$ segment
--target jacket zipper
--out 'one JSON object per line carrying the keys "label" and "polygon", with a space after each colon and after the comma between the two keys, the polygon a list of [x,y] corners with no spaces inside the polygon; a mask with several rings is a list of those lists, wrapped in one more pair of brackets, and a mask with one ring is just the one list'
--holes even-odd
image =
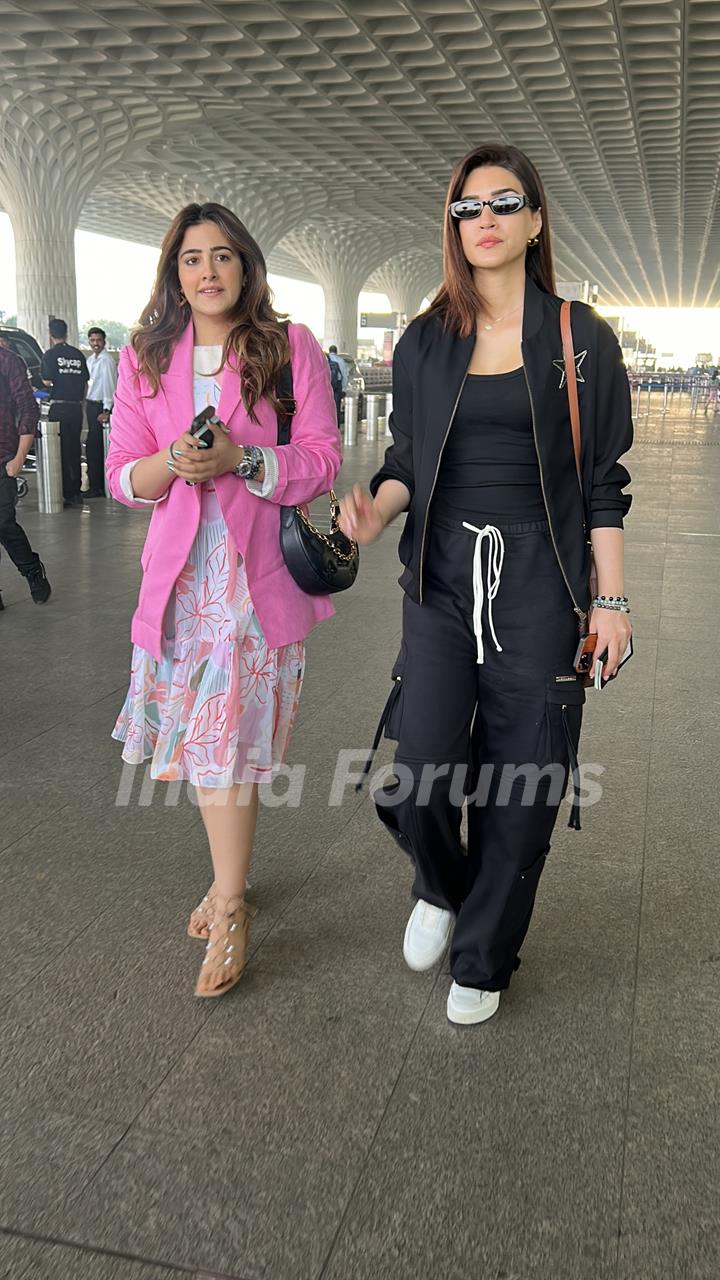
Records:
{"label": "jacket zipper", "polygon": [[430,507],[436,486],[443,454],[454,420],[461,395],[468,375],[469,364],[468,364],[452,410],[439,455],[432,486],[426,509],[420,551],[420,568],[419,601],[422,605],[423,596],[424,550]]}
{"label": "jacket zipper", "polygon": [[560,557],[555,537],[546,496],[541,458],[538,444],[533,399],[523,360],[523,370],[530,403],[533,435],[535,450],[538,462],[541,488],[552,543],[558,564],[574,607],[582,634],[587,615],[579,606],[576,600]]}

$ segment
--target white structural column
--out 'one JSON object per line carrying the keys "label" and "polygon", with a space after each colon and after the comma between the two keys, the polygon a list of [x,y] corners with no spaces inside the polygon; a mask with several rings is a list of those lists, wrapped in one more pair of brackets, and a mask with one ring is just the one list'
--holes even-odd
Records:
{"label": "white structural column", "polygon": [[[48,314],[67,320],[70,340],[76,342],[78,326],[74,236],[80,213],[88,194],[102,172],[112,168],[121,155],[133,130],[133,119],[109,98],[89,110],[76,99],[57,92],[25,93],[16,87],[6,89],[5,101],[0,100],[0,203],[11,218],[16,246],[18,322],[47,347]],[[158,111],[145,112],[133,134],[137,142],[161,121]]]}
{"label": "white structural column", "polygon": [[15,239],[18,325],[33,334],[43,348],[48,346],[48,316],[53,315],[67,320],[70,342],[77,342],[77,299],[74,238],[79,208],[68,192],[48,192],[38,180],[41,174],[36,172],[36,181],[31,190],[23,190],[23,184],[15,183],[10,191],[2,189],[3,205],[11,220]]}
{"label": "white structural column", "polygon": [[387,293],[390,300],[391,309],[406,315],[408,322],[418,313],[422,302],[441,277],[442,269],[439,254],[436,258],[407,251],[400,251],[380,266],[365,285],[366,289]]}
{"label": "white structural column", "polygon": [[362,283],[362,272],[353,271],[346,266],[339,266],[322,280],[325,297],[325,346],[336,345],[340,351],[355,357],[357,350],[358,308],[358,298]]}
{"label": "white structural column", "polygon": [[23,95],[6,104],[2,113],[2,164],[0,168],[0,199],[12,222],[16,251],[18,323],[34,335],[43,347],[48,346],[48,314],[67,320],[70,340],[77,341],[77,304],[74,236],[80,209],[97,167],[98,146],[89,145],[87,121],[77,104],[61,98],[52,102]]}
{"label": "white structural column", "polygon": [[357,353],[358,297],[364,282],[377,262],[386,256],[387,250],[383,243],[383,230],[350,222],[318,225],[308,223],[290,233],[282,243],[283,248],[294,254],[322,285],[325,295],[325,346],[336,344],[339,350],[353,356]]}

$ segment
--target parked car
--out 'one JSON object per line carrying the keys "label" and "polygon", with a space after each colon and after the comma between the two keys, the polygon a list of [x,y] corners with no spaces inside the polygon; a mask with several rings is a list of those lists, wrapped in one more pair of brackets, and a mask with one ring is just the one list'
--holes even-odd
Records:
{"label": "parked car", "polygon": [[32,385],[36,389],[43,389],[43,384],[40,374],[40,367],[43,353],[35,338],[24,330],[18,328],[0,325],[0,336],[11,350],[22,357],[28,368]]}

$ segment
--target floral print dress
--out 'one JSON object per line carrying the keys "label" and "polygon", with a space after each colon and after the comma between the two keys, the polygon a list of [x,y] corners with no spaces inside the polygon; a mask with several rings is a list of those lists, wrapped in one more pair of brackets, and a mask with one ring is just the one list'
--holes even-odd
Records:
{"label": "floral print dress", "polygon": [[[227,530],[213,484],[202,485],[200,524],[187,562],[178,578],[166,612],[163,654],[160,663],[136,644],[133,649],[129,691],[111,736],[124,743],[122,759],[134,765],[151,759],[151,778],[164,781],[187,781],[196,786],[225,788],[234,784],[270,781],[284,761],[299,703],[304,667],[303,641],[272,650],[267,644],[254,611],[243,562]],[[194,383],[196,413],[219,400],[220,387],[214,376],[196,372]],[[206,366],[218,367],[222,348],[195,348]]]}

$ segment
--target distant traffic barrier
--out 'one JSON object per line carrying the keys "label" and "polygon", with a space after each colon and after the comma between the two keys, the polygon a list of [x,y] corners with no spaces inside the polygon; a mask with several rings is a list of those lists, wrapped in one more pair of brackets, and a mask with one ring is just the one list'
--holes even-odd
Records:
{"label": "distant traffic barrier", "polygon": [[42,514],[56,514],[63,511],[63,492],[60,423],[41,418],[39,424],[39,438],[37,442],[38,508]]}
{"label": "distant traffic barrier", "polygon": [[373,393],[366,394],[367,416],[367,441],[372,442],[376,441],[378,434],[379,426],[380,410],[384,400],[384,395]]}
{"label": "distant traffic barrier", "polygon": [[346,393],[344,400],[344,429],[343,442],[346,447],[354,446],[357,442],[358,426],[358,407],[359,397],[354,394]]}

